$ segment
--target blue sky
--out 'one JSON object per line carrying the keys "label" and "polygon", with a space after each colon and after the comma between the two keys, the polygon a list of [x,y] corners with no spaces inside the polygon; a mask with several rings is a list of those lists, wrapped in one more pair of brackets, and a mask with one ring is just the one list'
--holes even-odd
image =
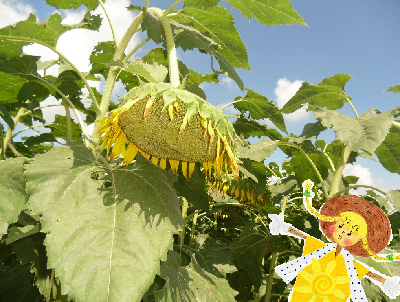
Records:
{"label": "blue sky", "polygon": [[[309,26],[288,25],[268,27],[259,25],[254,19],[249,21],[236,10],[231,11],[236,18],[236,25],[247,48],[251,71],[237,70],[246,87],[265,95],[271,100],[283,105],[298,88],[302,80],[317,83],[323,79],[338,73],[350,74],[354,77],[346,86],[347,94],[353,98],[353,103],[360,115],[372,107],[382,111],[386,111],[400,104],[400,94],[381,92],[389,87],[400,83],[400,41],[398,37],[400,30],[400,2],[396,0],[376,1],[368,0],[360,1],[338,0],[332,1],[310,0],[292,0],[293,6]],[[378,163],[362,159],[357,161],[358,166],[348,167],[346,171],[362,177],[365,184],[371,184],[384,189],[400,188],[400,175],[389,173]],[[26,18],[30,6],[42,21],[55,11],[46,5],[44,0],[19,1],[15,0],[1,0],[0,6],[5,5],[10,10],[0,9],[0,27],[5,26],[4,21],[15,22]],[[228,78],[221,77],[221,85],[202,85],[210,103],[222,105],[232,101],[236,96],[245,94]],[[210,72],[208,57],[197,52],[178,52],[180,59],[191,68],[199,72]],[[288,131],[299,135],[305,124],[313,121],[313,114],[303,112],[294,117],[286,117]],[[90,49],[88,38],[83,38],[72,45],[70,40],[60,41],[60,48],[64,48],[73,57],[81,53],[78,47]],[[129,25],[132,14],[123,15],[110,6],[110,10],[115,13],[114,19],[121,29]],[[150,0],[150,6],[158,6],[164,8],[173,1],[159,0]],[[266,161],[275,161],[279,163],[285,158],[278,152]],[[340,113],[354,117],[354,113],[346,104]],[[330,142],[335,138],[332,130],[320,137]],[[72,20],[77,19],[79,14],[71,11],[63,14]],[[143,55],[155,45],[149,43],[138,55]],[[108,4],[126,4],[128,0],[112,0]],[[78,66],[87,66],[87,61],[76,60]],[[133,4],[141,4],[145,1],[132,1]],[[136,38],[136,42],[143,38],[143,34]],[[115,96],[124,92],[116,90]],[[42,54],[44,50],[35,50]]]}

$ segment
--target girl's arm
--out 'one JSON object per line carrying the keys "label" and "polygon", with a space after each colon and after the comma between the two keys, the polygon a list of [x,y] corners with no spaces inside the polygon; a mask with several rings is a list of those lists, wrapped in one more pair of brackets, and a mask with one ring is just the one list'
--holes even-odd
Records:
{"label": "girl's arm", "polygon": [[298,238],[302,239],[306,239],[307,235],[293,227],[291,224],[287,223],[284,222],[284,212],[282,212],[278,215],[274,214],[268,214],[269,218],[271,219],[271,223],[269,225],[270,233],[273,235],[291,235]]}

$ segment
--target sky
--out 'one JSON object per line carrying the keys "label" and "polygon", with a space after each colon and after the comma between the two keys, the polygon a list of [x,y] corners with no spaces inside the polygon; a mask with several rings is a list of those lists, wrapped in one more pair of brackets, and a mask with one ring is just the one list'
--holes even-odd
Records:
{"label": "sky", "polygon": [[[400,2],[396,0],[377,1],[373,0],[354,1],[344,0],[326,1],[316,0],[292,0],[293,8],[301,15],[308,26],[289,25],[277,26],[262,26],[254,19],[248,20],[233,8],[232,13],[235,17],[235,24],[247,49],[251,71],[239,69],[237,71],[244,83],[245,87],[267,96],[269,100],[274,101],[280,109],[295,93],[304,81],[318,83],[327,77],[340,73],[348,74],[354,77],[346,85],[346,91],[360,115],[372,107],[384,112],[400,104],[400,94],[382,92],[388,88],[400,84],[400,40],[398,35],[400,31]],[[84,72],[89,70],[89,54],[98,42],[111,39],[111,31],[109,25],[103,24],[98,33],[79,29],[64,34],[59,40],[57,48]],[[400,189],[400,175],[388,172],[377,162],[360,158],[355,164],[346,166],[344,174],[361,177],[358,184],[373,185],[385,191],[391,189]],[[56,11],[42,0],[0,0],[0,28],[26,19],[30,13],[35,13],[41,22]],[[201,84],[210,103],[221,106],[230,102],[236,97],[245,95],[231,79],[225,76],[220,76],[220,85]],[[129,0],[110,0],[105,4],[120,38],[134,18],[134,13],[124,9],[130,4]],[[190,68],[202,73],[211,72],[208,56],[195,51],[186,51],[178,50],[178,57]],[[312,113],[303,110],[284,116],[289,133],[300,134],[305,124],[315,121]],[[43,61],[58,58],[52,52],[42,47],[34,45],[23,48],[26,53],[34,55],[41,55]],[[77,10],[58,11],[64,18],[64,23],[74,24],[80,21],[85,13],[82,7]],[[266,163],[273,161],[280,163],[286,158],[282,152],[276,151],[271,157],[267,158]],[[161,0],[150,0],[150,5],[164,9],[173,1]],[[61,108],[50,107],[44,114],[49,123],[55,112],[63,115]],[[145,33],[136,34],[127,49],[131,49],[145,38]],[[157,45],[148,43],[137,54],[140,58]],[[336,138],[332,129],[319,137],[329,142]],[[125,93],[121,84],[117,84],[113,93],[113,99]],[[346,105],[338,112],[354,117],[351,107]],[[228,115],[236,113],[233,107],[228,107],[224,110]],[[132,0],[133,5],[143,5],[144,0]],[[103,83],[99,82],[91,82],[101,91]],[[45,104],[53,104],[56,100],[48,99]],[[357,190],[353,194],[362,194],[366,190]],[[265,124],[273,126],[267,119]],[[55,67],[51,72],[57,74]]]}

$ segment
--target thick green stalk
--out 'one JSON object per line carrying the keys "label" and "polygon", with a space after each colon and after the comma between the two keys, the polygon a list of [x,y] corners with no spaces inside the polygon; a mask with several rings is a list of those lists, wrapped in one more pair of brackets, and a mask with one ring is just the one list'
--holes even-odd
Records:
{"label": "thick green stalk", "polygon": [[400,130],[400,123],[395,121],[392,121],[392,126],[399,130]]}
{"label": "thick green stalk", "polygon": [[[149,12],[152,12],[159,17],[163,27],[166,39],[167,47],[167,51],[169,66],[169,70],[170,82],[172,86],[177,87],[180,85],[179,76],[178,62],[175,45],[174,38],[167,14],[168,11],[163,12],[163,11],[157,8],[149,8]],[[177,1],[178,3],[181,1]]]}
{"label": "thick green stalk", "polygon": [[344,146],[342,151],[342,155],[336,170],[334,174],[333,182],[332,183],[331,190],[328,196],[328,199],[332,198],[339,190],[340,185],[342,181],[342,174],[351,152],[351,150],[346,146]]}
{"label": "thick green stalk", "polygon": [[338,191],[334,194],[330,198],[334,197],[351,189],[362,188],[369,188],[380,193],[384,195],[387,193],[375,187],[366,185],[351,185],[353,186],[349,186],[343,189]]}
{"label": "thick green stalk", "polygon": [[[102,99],[100,105],[100,111],[98,112],[96,121],[100,121],[105,117],[108,110],[111,99],[112,92],[120,69],[118,66],[112,66],[109,71],[107,77],[103,94]],[[116,45],[116,49],[114,55],[113,60],[122,60],[124,57],[124,52],[128,44],[132,37],[138,30],[140,25],[144,18],[144,14],[140,12],[133,21],[125,33],[123,37],[118,45]],[[98,132],[101,124],[98,122],[96,122],[94,128],[92,139],[93,143],[98,145],[100,141],[100,133]],[[92,149],[96,148],[94,145]]]}
{"label": "thick green stalk", "polygon": [[5,152],[12,138],[12,134],[20,119],[22,117],[26,110],[26,108],[20,108],[16,115],[14,119],[14,128],[9,128],[4,139],[4,136],[2,142],[3,140],[4,152],[3,150],[3,146],[2,149],[2,153],[0,158],[4,158],[5,154]]}
{"label": "thick green stalk", "polygon": [[192,247],[194,242],[195,232],[197,224],[197,222],[198,214],[196,213],[193,218],[192,228],[191,231],[191,235],[189,245],[189,247]]}
{"label": "thick green stalk", "polygon": [[68,105],[67,104],[64,100],[62,103],[63,107],[64,106],[66,114],[66,137],[67,139],[66,142],[68,146],[72,140],[72,124],[71,117]]}
{"label": "thick green stalk", "polygon": [[0,129],[1,143],[1,147],[0,160],[6,159],[5,158],[5,144],[4,144],[5,142],[3,126],[1,122],[0,123]]}

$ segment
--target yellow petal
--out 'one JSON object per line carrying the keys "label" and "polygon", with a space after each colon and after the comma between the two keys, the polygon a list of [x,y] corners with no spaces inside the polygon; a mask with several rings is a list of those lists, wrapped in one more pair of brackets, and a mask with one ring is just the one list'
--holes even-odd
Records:
{"label": "yellow petal", "polygon": [[318,274],[321,273],[321,269],[320,264],[314,257],[312,260],[312,267],[314,274]]}
{"label": "yellow petal", "polygon": [[170,121],[172,121],[174,117],[173,114],[173,110],[174,108],[172,104],[171,103],[168,107],[168,111],[170,119]]}
{"label": "yellow petal", "polygon": [[349,282],[350,282],[351,278],[350,280],[350,277],[346,276],[338,276],[333,279],[335,279],[335,283],[338,284],[345,284]]}
{"label": "yellow petal", "polygon": [[179,134],[181,134],[185,128],[188,122],[188,113],[186,113],[183,119],[183,121],[180,127]]}
{"label": "yellow petal", "polygon": [[154,156],[153,156],[151,160],[151,162],[155,165],[159,164],[158,163],[158,157]]}
{"label": "yellow petal", "polygon": [[[317,298],[317,296],[314,296],[311,298],[310,299],[308,302],[315,302]],[[324,302],[325,302],[325,301],[324,300]],[[328,300],[328,302],[329,302],[329,301]]]}
{"label": "yellow petal", "polygon": [[195,162],[189,162],[189,173],[188,178],[190,179],[191,176],[194,170],[195,166]]}
{"label": "yellow petal", "polygon": [[220,151],[221,143],[220,138],[218,135],[217,144],[217,148],[216,159],[218,159],[220,155]]}
{"label": "yellow petal", "polygon": [[136,155],[138,151],[138,147],[131,142],[130,143],[126,151],[126,152],[123,163],[126,164],[130,164],[132,162]]}
{"label": "yellow petal", "polygon": [[113,130],[112,132],[113,136],[111,140],[113,142],[115,142],[117,139],[121,131],[121,126],[118,124],[111,126],[115,128]]}
{"label": "yellow petal", "polygon": [[333,292],[334,296],[335,296],[340,299],[344,299],[346,297],[344,293],[341,291],[337,289],[336,288]]}
{"label": "yellow petal", "polygon": [[187,163],[186,161],[182,161],[182,171],[185,178],[188,179],[187,174]]}
{"label": "yellow petal", "polygon": [[211,179],[212,171],[212,162],[210,161],[208,162],[209,172],[208,170],[209,176],[208,174],[209,179]]}
{"label": "yellow petal", "polygon": [[310,286],[298,286],[296,287],[295,285],[294,290],[295,291],[301,293],[313,293],[312,288],[311,290]]}
{"label": "yellow petal", "polygon": [[240,193],[239,188],[236,188],[235,195],[235,199],[237,199],[240,195]]}
{"label": "yellow petal", "polygon": [[[115,156],[119,156],[121,153],[122,149],[126,148],[125,147],[125,143],[126,135],[124,132],[121,132],[117,139],[115,144],[114,145],[110,158],[111,161]],[[125,151],[124,152],[125,154]]]}
{"label": "yellow petal", "polygon": [[300,273],[301,276],[309,282],[311,283],[314,278],[314,276],[307,272],[303,270],[301,270]]}
{"label": "yellow petal", "polygon": [[143,121],[145,121],[149,113],[154,102],[154,99],[151,98],[147,101],[144,111]]}
{"label": "yellow petal", "polygon": [[331,274],[334,270],[336,267],[336,260],[333,260],[329,262],[328,261],[325,271],[327,274]]}
{"label": "yellow petal", "polygon": [[160,161],[160,169],[161,167],[164,171],[166,168],[166,159],[165,158],[161,158]]}
{"label": "yellow petal", "polygon": [[203,165],[206,176],[208,173],[208,162],[203,162]]}
{"label": "yellow petal", "polygon": [[[330,300],[326,295],[323,299],[323,302],[330,302]],[[314,299],[314,301],[315,301],[315,300]]]}
{"label": "yellow petal", "polygon": [[143,156],[144,157],[147,159],[151,158],[150,157],[150,154],[149,154],[142,150],[140,150],[140,152]]}

